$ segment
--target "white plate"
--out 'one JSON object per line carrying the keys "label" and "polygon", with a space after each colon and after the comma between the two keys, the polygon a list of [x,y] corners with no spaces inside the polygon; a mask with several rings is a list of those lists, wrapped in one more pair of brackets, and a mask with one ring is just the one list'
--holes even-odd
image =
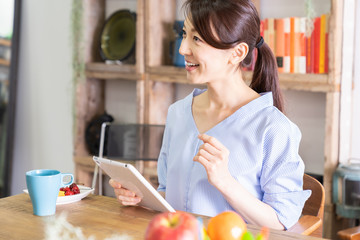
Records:
{"label": "white plate", "polygon": [[[57,198],[57,203],[55,204],[59,205],[73,203],[79,201],[84,198],[91,193],[93,193],[94,189],[92,188],[79,185],[78,185],[80,192],[79,194],[72,195],[66,196],[62,196]],[[28,190],[26,189],[24,190],[22,190],[26,193],[28,193]]]}

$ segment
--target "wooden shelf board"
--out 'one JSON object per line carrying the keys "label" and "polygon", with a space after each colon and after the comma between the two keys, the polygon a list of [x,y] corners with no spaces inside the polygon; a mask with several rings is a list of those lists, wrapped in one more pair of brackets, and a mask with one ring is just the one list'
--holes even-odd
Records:
{"label": "wooden shelf board", "polygon": [[144,79],[143,75],[136,72],[136,66],[134,65],[125,65],[109,64],[97,62],[93,62],[95,63],[87,63],[86,65],[85,72],[86,76],[90,78],[94,78],[112,80],[118,79],[131,80],[136,80],[134,81],[142,80]]}
{"label": "wooden shelf board", "polygon": [[147,67],[146,70],[150,80],[155,81],[165,82],[176,83],[191,84],[191,83],[187,81],[186,75],[186,71],[184,68],[172,66],[159,66],[155,67]]}
{"label": "wooden shelf board", "polygon": [[[279,73],[280,84],[281,88],[287,90],[291,89],[296,90],[300,90],[318,92],[336,92],[340,90],[340,86],[337,84],[328,84],[328,75],[324,74],[299,74]],[[186,72],[184,68],[177,67],[171,66],[159,66],[157,67],[147,67],[146,71],[149,75],[150,80],[157,81],[179,83],[190,84],[186,79]],[[243,72],[245,80],[249,83],[252,76],[252,72],[248,71]]]}
{"label": "wooden shelf board", "polygon": [[[279,76],[281,88],[287,90],[297,90],[317,92],[336,92],[340,91],[340,84],[332,84],[328,83],[328,74],[298,74],[280,73]],[[144,75],[136,73],[136,69],[135,65],[120,65],[100,63],[88,63],[86,66],[86,77],[112,80],[118,79],[133,80],[144,80]],[[148,79],[154,81],[185,84],[192,84],[187,81],[185,68],[170,66],[162,66],[150,67],[146,67],[146,72]],[[249,71],[243,71],[244,79],[249,83],[253,73]]]}
{"label": "wooden shelf board", "polygon": [[9,80],[7,79],[3,79],[5,80],[0,80],[0,83],[6,86],[10,85],[9,84]]}
{"label": "wooden shelf board", "polygon": [[6,39],[2,38],[0,38],[0,45],[7,46],[11,47],[9,46],[11,46],[11,40]]}
{"label": "wooden shelf board", "polygon": [[10,66],[10,61],[9,60],[1,59],[0,57],[0,65],[9,66]]}

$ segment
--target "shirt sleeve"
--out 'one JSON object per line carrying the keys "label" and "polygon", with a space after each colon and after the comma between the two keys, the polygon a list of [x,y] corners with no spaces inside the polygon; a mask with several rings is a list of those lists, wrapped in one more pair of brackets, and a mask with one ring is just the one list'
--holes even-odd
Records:
{"label": "shirt sleeve", "polygon": [[311,190],[303,190],[304,163],[298,153],[301,134],[297,126],[290,122],[283,122],[279,121],[275,126],[270,126],[265,132],[263,143],[263,152],[264,160],[260,180],[261,187],[264,193],[263,197],[263,201],[273,207],[277,214],[279,220],[284,226],[287,229],[294,225],[298,220],[301,215],[304,204],[311,194]]}

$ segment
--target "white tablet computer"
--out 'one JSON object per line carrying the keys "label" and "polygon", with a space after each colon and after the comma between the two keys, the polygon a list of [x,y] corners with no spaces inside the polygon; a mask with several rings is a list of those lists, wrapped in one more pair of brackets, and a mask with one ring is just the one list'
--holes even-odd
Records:
{"label": "white tablet computer", "polygon": [[121,183],[123,187],[134,192],[138,196],[142,198],[142,199],[139,205],[158,211],[165,212],[176,212],[171,206],[153,187],[137,170],[135,167],[130,164],[123,163],[118,161],[102,158],[94,156],[93,159],[98,166],[111,178]]}

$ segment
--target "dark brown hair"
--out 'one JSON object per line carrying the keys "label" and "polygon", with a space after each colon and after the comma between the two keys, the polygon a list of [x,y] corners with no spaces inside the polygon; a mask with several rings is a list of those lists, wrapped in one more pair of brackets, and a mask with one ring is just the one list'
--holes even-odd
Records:
{"label": "dark brown hair", "polygon": [[[242,42],[247,43],[250,51],[242,63],[245,66],[251,63],[256,44],[260,41],[260,19],[257,11],[251,0],[188,0],[184,3],[185,12],[190,19],[195,29],[208,44],[219,49],[228,49],[233,47]],[[279,86],[278,77],[277,66],[274,55],[268,45],[264,42],[258,49],[257,58],[250,87],[255,91],[259,93],[272,91],[274,104],[280,111],[283,111],[283,101],[281,91]],[[213,34],[213,28],[216,34]]]}

